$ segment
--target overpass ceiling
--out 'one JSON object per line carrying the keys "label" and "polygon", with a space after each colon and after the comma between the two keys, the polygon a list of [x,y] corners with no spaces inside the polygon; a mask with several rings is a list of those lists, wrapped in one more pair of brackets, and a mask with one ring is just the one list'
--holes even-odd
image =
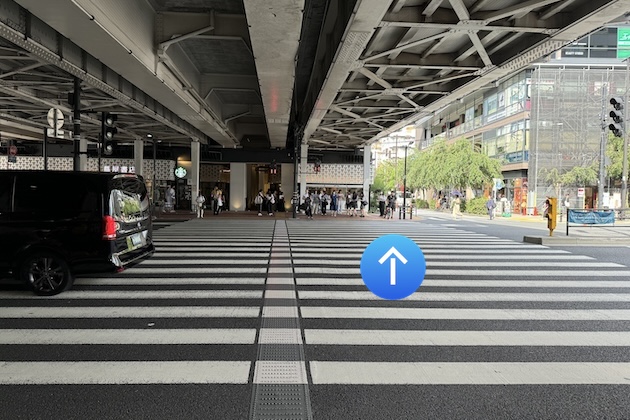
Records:
{"label": "overpass ceiling", "polygon": [[630,11],[630,1],[576,0],[361,0],[357,5],[344,31],[344,36],[306,124],[304,141],[316,148],[327,149],[353,148],[369,144],[384,136],[435,112],[452,102],[484,88],[491,87],[497,81]]}
{"label": "overpass ceiling", "polygon": [[[50,108],[60,108],[65,115],[64,138],[72,140],[72,108],[68,101],[68,95],[74,91],[74,76],[51,64],[41,60],[6,40],[0,38],[0,138],[5,139],[42,140],[44,129],[48,127],[46,116]],[[100,112],[110,112],[118,114],[116,142],[131,142],[145,137],[147,133],[153,134],[157,139],[174,143],[188,143],[191,137],[173,129],[140,111],[122,103],[117,99],[90,85],[82,82],[81,89],[82,125],[81,123],[82,137],[93,142],[98,142],[101,128]]]}

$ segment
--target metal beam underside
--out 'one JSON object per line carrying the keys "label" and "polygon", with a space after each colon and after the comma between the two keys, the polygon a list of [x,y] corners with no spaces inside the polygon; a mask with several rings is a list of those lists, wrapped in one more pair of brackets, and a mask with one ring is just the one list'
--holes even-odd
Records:
{"label": "metal beam underside", "polygon": [[[337,54],[346,60],[336,60],[328,73],[326,84],[320,93],[321,100],[309,119],[303,140],[323,144],[361,147],[412,124],[451,103],[488,86],[546,56],[630,10],[630,0],[605,1],[601,0],[507,0],[499,2],[467,2],[463,0],[394,1],[375,24],[375,17],[380,15],[382,9],[375,10],[371,2],[360,2],[346,29],[346,34]],[[370,15],[369,23],[376,28],[361,44],[353,38],[356,16]],[[412,108],[413,112],[405,112],[404,108]],[[363,49],[357,56],[357,46]],[[342,125],[331,125],[342,120]]]}
{"label": "metal beam underside", "polygon": [[155,14],[147,3],[141,2],[76,0],[71,3],[63,0],[49,0],[45,2],[34,0],[5,0],[6,5],[0,13],[12,15],[1,18],[5,23],[0,29],[0,35],[48,63],[54,64],[69,73],[80,78],[86,83],[103,91],[123,104],[141,112],[196,140],[206,143],[211,139],[225,146],[232,146],[237,143],[235,136],[228,132],[222,122],[210,113],[208,109],[191,93],[191,89],[183,84],[176,73],[161,63],[156,51],[154,37]]}

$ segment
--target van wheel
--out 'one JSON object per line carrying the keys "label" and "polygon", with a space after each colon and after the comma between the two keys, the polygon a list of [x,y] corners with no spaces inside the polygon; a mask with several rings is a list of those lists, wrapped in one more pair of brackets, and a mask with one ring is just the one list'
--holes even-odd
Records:
{"label": "van wheel", "polygon": [[74,278],[68,265],[63,258],[51,252],[40,251],[32,254],[26,257],[21,264],[20,273],[21,278],[31,289],[36,295],[45,296],[50,296],[58,294],[72,286]]}

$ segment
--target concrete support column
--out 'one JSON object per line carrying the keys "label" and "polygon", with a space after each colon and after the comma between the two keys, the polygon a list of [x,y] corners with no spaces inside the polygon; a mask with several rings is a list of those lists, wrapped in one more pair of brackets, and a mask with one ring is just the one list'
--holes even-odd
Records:
{"label": "concrete support column", "polygon": [[289,164],[283,163],[281,166],[281,188],[285,198],[285,207],[286,211],[292,211],[291,202],[291,197],[293,196],[294,188],[294,164]]}
{"label": "concrete support column", "polygon": [[134,161],[135,173],[144,177],[146,181],[150,181],[146,179],[145,168],[143,167],[144,153],[144,141],[141,139],[134,139]]}
{"label": "concrete support column", "polygon": [[79,144],[80,153],[79,157],[79,161],[80,171],[87,171],[88,169],[88,158],[87,154],[88,148],[88,140],[84,138],[81,138]]}
{"label": "concrete support column", "polygon": [[300,191],[300,201],[306,193],[306,182],[308,170],[308,144],[301,144],[300,163],[300,171],[299,175]]}
{"label": "concrete support column", "polygon": [[363,191],[367,202],[369,202],[369,192],[370,194],[369,188],[371,181],[371,146],[364,146],[363,167]]}
{"label": "concrete support column", "polygon": [[195,200],[198,194],[200,186],[200,143],[197,141],[193,141],[191,144],[191,166],[190,170],[191,188],[191,195],[192,203],[195,204]]}
{"label": "concrete support column", "polygon": [[245,163],[230,163],[230,189],[228,198],[230,205],[229,207],[231,211],[243,211],[246,209],[247,181],[247,167]]}

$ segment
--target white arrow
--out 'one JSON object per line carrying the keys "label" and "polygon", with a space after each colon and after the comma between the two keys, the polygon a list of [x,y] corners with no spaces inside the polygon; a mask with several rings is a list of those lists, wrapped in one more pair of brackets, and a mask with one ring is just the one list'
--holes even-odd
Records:
{"label": "white arrow", "polygon": [[[390,285],[394,286],[396,285],[396,257],[404,264],[406,264],[407,260],[395,247],[391,247],[389,251],[386,253],[379,259],[379,264],[383,264],[389,257],[390,259]],[[391,258],[392,254],[395,258]]]}

